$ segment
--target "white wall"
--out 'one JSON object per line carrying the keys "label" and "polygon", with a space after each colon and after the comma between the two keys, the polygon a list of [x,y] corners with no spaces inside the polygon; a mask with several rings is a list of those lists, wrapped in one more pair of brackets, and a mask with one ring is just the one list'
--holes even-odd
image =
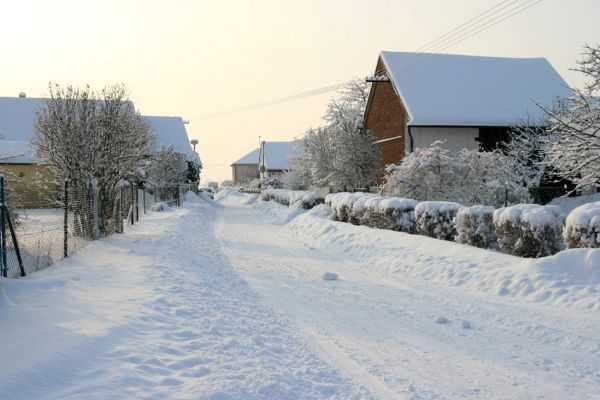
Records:
{"label": "white wall", "polygon": [[[443,147],[453,151],[458,151],[464,148],[471,150],[475,150],[479,148],[479,143],[475,140],[479,135],[479,128],[475,127],[412,127],[411,130],[414,142],[413,143],[413,149],[428,147],[436,140],[445,140]],[[405,149],[410,152],[410,138],[407,133],[405,140]]]}

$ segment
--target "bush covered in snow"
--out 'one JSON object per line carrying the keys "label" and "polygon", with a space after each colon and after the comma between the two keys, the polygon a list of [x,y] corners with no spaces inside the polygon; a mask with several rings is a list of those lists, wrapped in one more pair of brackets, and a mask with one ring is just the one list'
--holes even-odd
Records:
{"label": "bush covered in snow", "polygon": [[[400,231],[410,233],[416,233],[414,210],[417,203],[415,200],[404,199],[393,197],[384,197],[373,195],[365,200],[363,204],[364,209],[358,222],[362,225],[376,228]],[[353,210],[354,212],[360,203],[356,201]]]}
{"label": "bush covered in snow", "polygon": [[518,205],[502,208],[495,211],[493,217],[493,222],[499,245],[507,253],[523,257],[541,257],[555,254],[563,248],[562,235],[564,216],[559,208],[555,206],[544,206],[532,204],[518,204]]}
{"label": "bush covered in snow", "polygon": [[334,214],[336,220],[343,222],[348,222],[353,209],[354,202],[358,200],[362,197],[367,195],[371,196],[372,195],[360,192],[352,193],[345,192],[336,193],[328,194],[325,198],[325,204],[329,206],[332,210]]}
{"label": "bush covered in snow", "polygon": [[283,205],[290,206],[298,202],[302,203],[303,208],[308,209],[323,203],[324,199],[315,192],[294,190],[276,189],[266,189],[261,192],[261,200],[266,201],[273,200]]}
{"label": "bush covered in snow", "polygon": [[495,244],[496,238],[493,226],[493,216],[495,209],[489,206],[483,206],[479,205],[470,207],[463,207],[459,209],[454,221],[457,233],[455,238],[456,242],[470,245],[482,248],[488,248]]}
{"label": "bush covered in snow", "polygon": [[586,204],[576,208],[569,214],[566,220],[566,224],[563,236],[567,247],[570,248],[600,248],[600,202],[596,202]]}
{"label": "bush covered in snow", "polygon": [[454,219],[461,205],[453,202],[442,202],[428,201],[416,204],[415,211],[416,229],[418,233],[431,237],[444,240],[453,240],[456,233]]}

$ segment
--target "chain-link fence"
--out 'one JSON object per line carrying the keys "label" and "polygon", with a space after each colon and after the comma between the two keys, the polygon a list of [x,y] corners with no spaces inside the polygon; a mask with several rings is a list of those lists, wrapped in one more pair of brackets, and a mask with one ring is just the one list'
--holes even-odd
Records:
{"label": "chain-link fence", "polygon": [[4,196],[4,201],[0,201],[0,276],[12,278],[25,275],[44,268],[86,246],[90,241],[116,233],[122,233],[126,224],[135,224],[142,215],[150,211],[155,204],[163,202],[171,206],[180,206],[187,191],[198,192],[197,184],[177,184],[158,187],[121,181],[117,187],[111,189],[99,188],[93,183],[66,182],[59,187],[36,189],[19,189],[12,192],[3,179],[0,185],[0,196]]}

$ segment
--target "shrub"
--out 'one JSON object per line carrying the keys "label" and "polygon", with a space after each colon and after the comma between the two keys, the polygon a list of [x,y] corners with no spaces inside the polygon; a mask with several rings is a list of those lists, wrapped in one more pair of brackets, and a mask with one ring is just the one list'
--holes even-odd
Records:
{"label": "shrub", "polygon": [[266,189],[261,192],[261,200],[266,201],[273,200],[283,205],[289,206],[301,201],[304,209],[309,209],[323,202],[323,198],[316,193],[315,192],[279,189]]}
{"label": "shrub", "polygon": [[457,233],[453,221],[461,205],[453,202],[444,202],[426,201],[416,205],[415,210],[416,228],[418,233],[434,238],[451,241]]}
{"label": "shrub", "polygon": [[356,200],[352,206],[352,214],[349,222],[350,222],[356,225],[363,225],[373,227],[378,227],[373,223],[373,219],[377,217],[378,209],[378,205],[381,200],[383,200],[383,197],[373,194],[366,194],[357,200]]}
{"label": "shrub", "polygon": [[600,248],[600,201],[583,205],[574,209],[568,216],[566,220],[566,224],[563,236],[567,247],[570,248]]}
{"label": "shrub", "polygon": [[336,193],[327,195],[325,199],[325,203],[330,206],[335,215],[336,220],[343,222],[348,222],[352,211],[354,202],[360,199],[362,196],[369,195],[361,192],[351,193],[345,192]]}
{"label": "shrub", "polygon": [[494,207],[477,205],[478,206],[466,207],[460,208],[455,218],[455,225],[457,234],[455,238],[456,242],[470,245],[482,248],[488,248],[495,245],[496,239],[495,233],[493,227],[493,214],[495,210]]}
{"label": "shrub", "polygon": [[416,226],[414,209],[417,204],[416,200],[397,198],[396,196],[391,198],[386,198],[379,202],[379,212],[382,216],[382,228],[409,233],[416,233]]}
{"label": "shrub", "polygon": [[514,206],[499,209],[494,212],[493,222],[499,245],[506,253],[524,257],[541,257],[554,254],[561,250],[563,246],[561,240],[564,216],[558,206],[544,206],[532,204],[519,204]]}
{"label": "shrub", "polygon": [[379,204],[386,199],[380,196],[374,195],[370,195],[364,202],[364,210],[360,218],[359,223],[362,225],[371,227],[384,229],[383,215],[380,211]]}

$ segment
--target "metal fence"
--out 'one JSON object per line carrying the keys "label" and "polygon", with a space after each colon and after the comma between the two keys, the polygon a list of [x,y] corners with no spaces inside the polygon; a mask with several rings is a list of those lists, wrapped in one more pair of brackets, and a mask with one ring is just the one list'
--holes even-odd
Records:
{"label": "metal fence", "polygon": [[198,192],[198,184],[178,184],[161,186],[141,185],[125,181],[111,190],[103,192],[90,182],[85,184],[68,182],[50,188],[30,189],[19,188],[12,191],[10,185],[0,178],[0,276],[12,278],[19,277],[44,268],[68,256],[86,246],[90,241],[116,233],[123,233],[125,224],[133,225],[156,204],[163,202],[171,206],[179,206],[183,202],[185,193],[189,191]]}

